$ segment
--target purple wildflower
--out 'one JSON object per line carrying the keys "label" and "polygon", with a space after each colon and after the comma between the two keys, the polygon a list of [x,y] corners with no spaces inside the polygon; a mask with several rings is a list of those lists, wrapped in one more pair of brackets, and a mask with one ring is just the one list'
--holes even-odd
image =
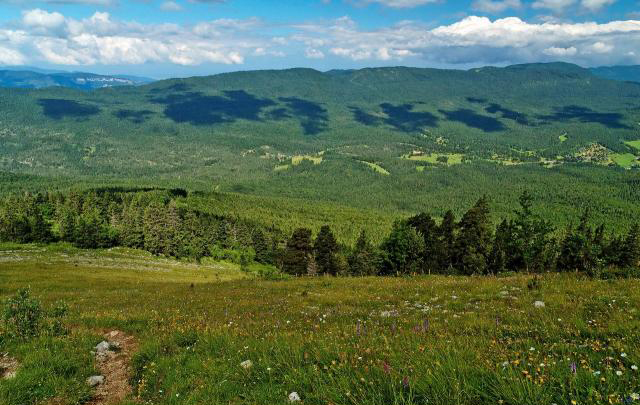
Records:
{"label": "purple wildflower", "polygon": [[572,362],[570,366],[570,369],[573,374],[576,374],[577,372],[577,366],[575,362]]}

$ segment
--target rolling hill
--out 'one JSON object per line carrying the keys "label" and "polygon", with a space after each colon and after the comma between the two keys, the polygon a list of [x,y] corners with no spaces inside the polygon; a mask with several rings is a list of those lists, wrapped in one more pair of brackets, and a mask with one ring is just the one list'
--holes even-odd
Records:
{"label": "rolling hill", "polygon": [[108,76],[89,73],[77,72],[40,72],[29,70],[0,70],[0,87],[15,88],[34,88],[63,87],[77,89],[88,90],[107,87],[122,86],[130,86],[143,84],[152,82],[152,79],[130,76]]}
{"label": "rolling hill", "polygon": [[160,81],[141,86],[104,88],[88,92],[63,88],[29,89],[0,89],[0,167],[1,171],[38,176],[24,184],[122,184],[176,186],[206,191],[220,191],[285,198],[394,213],[428,210],[439,216],[453,204],[460,211],[482,194],[488,194],[497,212],[509,212],[522,188],[529,188],[548,205],[555,205],[553,220],[568,222],[585,206],[598,206],[595,215],[622,227],[638,218],[639,181],[637,165],[640,113],[640,84],[603,79],[580,67],[562,63],[479,68],[466,71],[396,67],[323,72],[307,69],[245,72]]}

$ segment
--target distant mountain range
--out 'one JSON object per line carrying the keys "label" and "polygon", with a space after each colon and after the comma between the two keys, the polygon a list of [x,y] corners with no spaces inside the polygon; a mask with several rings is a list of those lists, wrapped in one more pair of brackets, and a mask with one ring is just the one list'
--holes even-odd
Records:
{"label": "distant mountain range", "polygon": [[[26,66],[18,66],[4,67],[0,66],[0,87],[11,88],[36,88],[61,87],[86,90],[109,87],[124,86],[135,86],[152,83],[154,79],[129,75],[103,75],[81,72],[69,72]],[[640,65],[630,66],[611,66],[583,69],[574,65],[570,65],[577,71],[587,71],[598,77],[611,80],[621,81],[640,82]],[[332,75],[349,74],[352,70],[333,70],[326,73]],[[514,65],[517,66],[536,66],[534,65]],[[492,69],[491,67],[480,69]],[[476,71],[479,69],[471,69]]]}
{"label": "distant mountain range", "polygon": [[640,65],[633,66],[615,66],[605,67],[591,68],[590,71],[595,75],[599,77],[608,79],[612,80],[625,81],[640,82]]}
{"label": "distant mountain range", "polygon": [[126,75],[102,75],[80,72],[61,72],[36,69],[30,70],[18,70],[14,68],[0,68],[0,87],[15,88],[35,88],[62,87],[87,90],[109,87],[124,86],[135,86],[149,83],[155,81],[152,79]]}

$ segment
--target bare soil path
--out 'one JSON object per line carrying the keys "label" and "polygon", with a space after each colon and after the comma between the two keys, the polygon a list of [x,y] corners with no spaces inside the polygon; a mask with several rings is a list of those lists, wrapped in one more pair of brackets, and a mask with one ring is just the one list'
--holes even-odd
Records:
{"label": "bare soil path", "polygon": [[97,366],[100,373],[104,378],[104,382],[96,387],[95,393],[93,399],[87,403],[93,405],[101,405],[114,404],[123,401],[131,394],[132,390],[129,382],[131,375],[131,359],[138,347],[137,340],[132,336],[120,331],[115,330],[109,331],[104,334],[105,341],[109,342],[111,349],[102,353],[96,353]]}

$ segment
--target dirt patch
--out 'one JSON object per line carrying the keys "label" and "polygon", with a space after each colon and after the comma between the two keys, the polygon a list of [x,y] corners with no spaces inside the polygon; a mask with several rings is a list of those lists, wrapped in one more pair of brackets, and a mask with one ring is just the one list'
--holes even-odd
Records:
{"label": "dirt patch", "polygon": [[133,355],[137,349],[138,345],[135,338],[121,331],[110,331],[104,334],[105,339],[110,345],[111,349],[96,354],[96,360],[98,369],[104,378],[104,382],[96,387],[93,399],[87,404],[96,405],[111,404],[121,402],[131,394],[132,390],[129,381],[131,374],[131,360]]}
{"label": "dirt patch", "polygon": [[15,377],[18,369],[19,365],[18,361],[14,358],[10,357],[7,353],[3,354],[0,354],[0,379],[9,379]]}

